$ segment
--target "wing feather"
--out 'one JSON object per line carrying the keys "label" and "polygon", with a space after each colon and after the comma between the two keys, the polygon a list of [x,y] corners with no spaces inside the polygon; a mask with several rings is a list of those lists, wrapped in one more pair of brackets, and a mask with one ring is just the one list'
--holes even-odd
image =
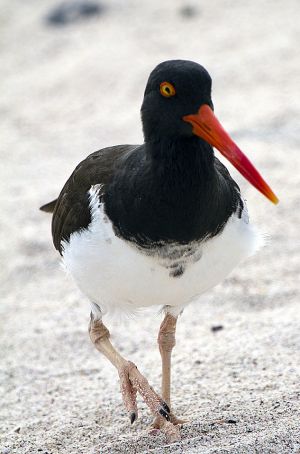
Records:
{"label": "wing feather", "polygon": [[55,204],[52,222],[52,233],[54,246],[62,255],[62,241],[68,241],[73,232],[86,228],[91,223],[91,216],[89,202],[89,191],[92,185],[101,184],[105,193],[105,188],[112,178],[115,170],[119,165],[124,156],[134,150],[138,146],[134,145],[118,145],[120,146],[109,147],[95,152],[90,155],[77,166],[65,184]]}

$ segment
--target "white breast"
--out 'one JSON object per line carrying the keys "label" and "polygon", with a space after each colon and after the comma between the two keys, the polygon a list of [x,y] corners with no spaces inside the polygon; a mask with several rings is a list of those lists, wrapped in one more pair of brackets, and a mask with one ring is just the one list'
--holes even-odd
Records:
{"label": "white breast", "polygon": [[[240,261],[254,253],[262,243],[262,238],[254,228],[249,224],[246,209],[240,220],[236,215],[232,215],[222,232],[213,238],[203,242],[192,245],[192,251],[185,246],[169,246],[175,253],[168,259],[170,250],[162,249],[162,254],[158,251],[154,254],[148,255],[131,243],[115,236],[111,223],[105,214],[97,196],[99,185],[90,189],[90,204],[92,216],[92,221],[87,229],[72,234],[68,242],[63,243],[63,260],[66,268],[70,273],[83,293],[93,302],[99,304],[103,313],[112,312],[117,309],[129,312],[141,307],[145,307],[153,305],[168,305],[174,307],[174,313],[179,313],[181,309],[198,296],[224,279]],[[183,274],[173,277],[173,271],[177,269],[182,266],[184,270]]]}

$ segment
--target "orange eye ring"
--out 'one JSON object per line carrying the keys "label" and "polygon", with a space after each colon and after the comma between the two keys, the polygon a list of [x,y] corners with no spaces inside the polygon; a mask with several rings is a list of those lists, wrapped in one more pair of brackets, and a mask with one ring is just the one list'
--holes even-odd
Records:
{"label": "orange eye ring", "polygon": [[165,81],[160,84],[160,91],[161,95],[168,98],[174,96],[176,93],[175,87],[170,83]]}

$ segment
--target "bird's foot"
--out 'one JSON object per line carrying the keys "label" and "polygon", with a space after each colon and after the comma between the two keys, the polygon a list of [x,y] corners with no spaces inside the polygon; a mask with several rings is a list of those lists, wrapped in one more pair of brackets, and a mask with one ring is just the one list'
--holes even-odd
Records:
{"label": "bird's foot", "polygon": [[[169,415],[169,419],[172,424],[176,426],[178,425],[182,425],[188,422],[188,420],[184,419],[177,418],[172,411],[171,411]],[[161,422],[160,418],[156,417],[155,417],[151,425],[151,428],[156,429],[161,429]]]}
{"label": "bird's foot", "polygon": [[[184,419],[180,419],[175,416],[173,412],[171,412],[169,416],[170,416],[170,420],[169,423],[172,428],[172,432],[170,434],[166,434],[167,439],[170,443],[181,440],[180,431],[180,426],[188,421]],[[160,431],[166,433],[166,431],[165,422],[161,416],[156,416],[153,421],[150,427],[150,432],[149,430],[150,435],[157,435]]]}
{"label": "bird's foot", "polygon": [[137,392],[139,393],[155,418],[158,422],[159,428],[166,436],[168,442],[172,442],[180,440],[179,427],[170,421],[170,410],[168,406],[149,384],[146,378],[140,373],[135,364],[129,361],[126,361],[119,370],[121,392],[122,394],[124,404],[129,414],[131,424],[137,419],[138,413],[136,399]]}
{"label": "bird's foot", "polygon": [[151,425],[149,429],[149,434],[153,436],[156,436],[161,432],[165,434],[167,441],[167,442],[171,443],[176,442],[181,440],[180,430],[178,425],[175,425],[170,422],[164,422],[161,417],[161,421],[159,423],[159,418],[155,418],[156,422],[154,428],[153,422]]}
{"label": "bird's foot", "polygon": [[[183,424],[188,422],[187,420],[181,419],[176,417],[173,413],[174,412],[170,412],[169,416],[170,420],[170,422],[172,425],[176,430],[175,438],[168,439],[168,441],[172,442],[181,440],[180,434],[180,430],[179,426],[183,425]],[[150,427],[149,433],[152,435],[156,435],[161,431],[165,432],[164,431],[164,421],[159,417],[155,417]]]}

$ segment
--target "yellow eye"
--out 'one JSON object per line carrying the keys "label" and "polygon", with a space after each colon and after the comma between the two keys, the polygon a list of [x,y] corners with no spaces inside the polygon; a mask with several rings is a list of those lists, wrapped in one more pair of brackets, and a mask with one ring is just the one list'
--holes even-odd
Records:
{"label": "yellow eye", "polygon": [[160,85],[160,92],[162,96],[167,97],[171,97],[175,95],[176,93],[175,87],[172,84],[168,82],[162,82]]}

